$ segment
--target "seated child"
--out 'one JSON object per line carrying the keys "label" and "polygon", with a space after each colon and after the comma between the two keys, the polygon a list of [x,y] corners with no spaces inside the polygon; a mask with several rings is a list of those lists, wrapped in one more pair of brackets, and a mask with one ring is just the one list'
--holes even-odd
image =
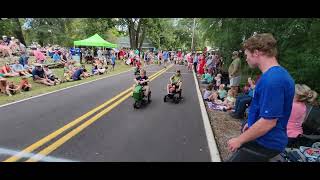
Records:
{"label": "seated child", "polygon": [[216,82],[214,89],[216,90],[220,87],[221,83],[221,79],[222,75],[220,74],[216,74],[218,75],[214,78]]}
{"label": "seated child", "polygon": [[228,95],[225,99],[223,103],[226,107],[224,110],[225,111],[230,110],[235,106],[236,98],[236,94],[235,90],[230,89],[228,92]]}
{"label": "seated child", "polygon": [[209,101],[208,97],[209,99],[209,97],[212,93],[213,84],[209,84],[206,88],[207,89],[204,89],[203,99],[206,101]]}
{"label": "seated child", "polygon": [[219,96],[218,98],[223,101],[224,101],[224,100],[227,95],[227,91],[224,89],[225,85],[224,84],[220,84],[219,88],[217,92],[218,92]]}
{"label": "seated child", "polygon": [[208,73],[208,69],[205,69],[205,74],[202,75],[201,79],[201,83],[204,84],[208,84],[212,83],[213,79],[213,78],[209,72]]}
{"label": "seated child", "polygon": [[222,104],[223,102],[217,98],[219,97],[219,96],[217,91],[213,91],[212,93],[208,98],[208,100],[216,104]]}

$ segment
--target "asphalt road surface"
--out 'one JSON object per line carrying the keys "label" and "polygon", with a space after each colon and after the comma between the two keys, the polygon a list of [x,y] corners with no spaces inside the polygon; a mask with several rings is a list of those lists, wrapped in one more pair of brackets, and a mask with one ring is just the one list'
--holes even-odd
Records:
{"label": "asphalt road surface", "polygon": [[[131,161],[140,162],[210,162],[209,150],[194,80],[192,73],[187,71],[186,66],[175,65],[165,71],[163,67],[151,65],[146,68],[149,77],[153,74],[162,70],[162,73],[150,82],[152,94],[152,102],[140,109],[134,109],[132,97],[125,94],[86,118],[80,123],[73,126],[60,133],[56,133],[54,137],[40,145],[40,140],[116,96],[133,85],[133,71],[124,73],[86,84],[14,104],[0,108],[0,160],[4,161],[33,144],[33,149],[14,161],[24,161],[36,154],[43,151],[48,152],[38,161],[69,161],[94,162],[98,161],[107,162],[127,162]],[[163,102],[163,98],[166,93],[166,85],[176,69],[180,69],[183,77],[183,99],[178,105],[171,102]],[[92,123],[77,131],[80,125],[90,119]],[[98,118],[92,117],[109,107],[108,111]],[[46,150],[51,144],[53,150]],[[124,98],[129,97],[120,102],[119,98]],[[72,136],[67,134],[75,131]],[[61,143],[54,144],[57,140]],[[69,137],[66,141],[64,136]]]}

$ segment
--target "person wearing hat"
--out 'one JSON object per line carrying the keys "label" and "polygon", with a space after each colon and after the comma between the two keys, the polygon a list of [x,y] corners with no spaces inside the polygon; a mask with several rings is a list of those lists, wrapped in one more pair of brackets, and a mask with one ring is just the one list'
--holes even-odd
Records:
{"label": "person wearing hat", "polygon": [[41,64],[37,63],[34,64],[35,67],[32,72],[33,78],[34,81],[41,84],[44,84],[50,86],[56,85],[54,84],[56,83],[47,78]]}
{"label": "person wearing hat", "polygon": [[5,36],[2,36],[3,44],[7,46],[10,44],[10,40],[7,36],[3,35]]}
{"label": "person wearing hat", "polygon": [[240,62],[239,53],[236,51],[235,50],[232,54],[232,58],[233,60],[228,69],[229,76],[230,82],[230,87],[237,92],[238,92],[239,87],[241,78],[240,73],[241,73],[240,70],[241,60]]}

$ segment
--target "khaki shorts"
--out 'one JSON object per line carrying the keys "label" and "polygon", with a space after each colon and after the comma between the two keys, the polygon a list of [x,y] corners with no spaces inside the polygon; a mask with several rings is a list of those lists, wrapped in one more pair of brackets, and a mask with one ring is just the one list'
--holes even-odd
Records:
{"label": "khaki shorts", "polygon": [[241,76],[236,76],[238,77],[234,77],[230,79],[230,84],[231,88],[233,86],[239,86],[240,84]]}

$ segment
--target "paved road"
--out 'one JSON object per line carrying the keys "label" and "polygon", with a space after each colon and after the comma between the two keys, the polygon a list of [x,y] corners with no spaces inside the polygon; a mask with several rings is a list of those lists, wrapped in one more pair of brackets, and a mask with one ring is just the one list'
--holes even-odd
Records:
{"label": "paved road", "polygon": [[[186,71],[186,67],[175,65],[150,83],[152,94],[152,103],[143,108],[135,111],[132,106],[133,101],[131,97],[127,99],[79,133],[64,143],[48,155],[47,161],[55,161],[48,158],[57,158],[75,161],[141,161],[145,162],[154,161],[210,161],[209,151],[193,77],[192,73]],[[133,71],[115,76],[51,94],[0,108],[0,160],[4,160],[11,156],[4,154],[13,151],[20,151],[96,107],[133,85]],[[162,98],[166,93],[166,85],[170,76],[174,73],[177,68],[181,69],[183,76],[183,95],[184,99],[180,104],[164,103]],[[148,76],[162,69],[160,66],[152,65],[146,68]],[[48,146],[53,142],[72,130],[71,129],[31,153],[36,153]]]}

